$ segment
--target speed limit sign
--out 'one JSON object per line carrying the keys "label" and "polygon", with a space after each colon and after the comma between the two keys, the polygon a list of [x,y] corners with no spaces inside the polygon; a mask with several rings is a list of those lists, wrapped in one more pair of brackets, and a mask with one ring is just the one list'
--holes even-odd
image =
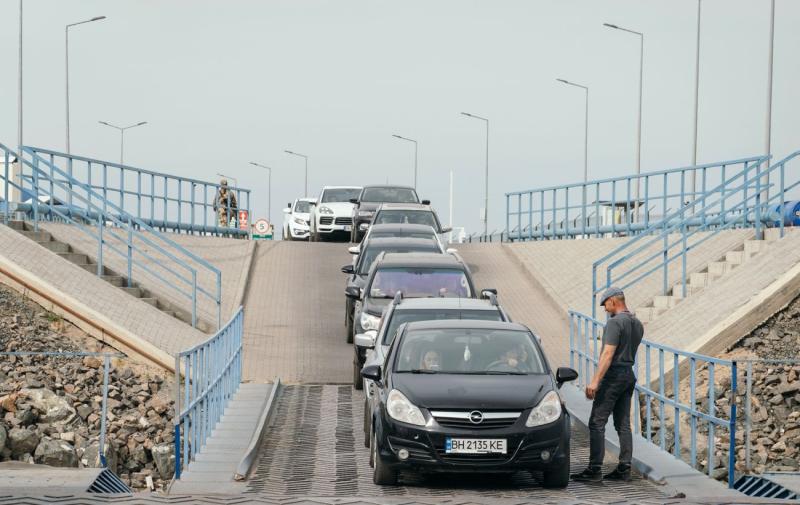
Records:
{"label": "speed limit sign", "polygon": [[269,222],[265,219],[258,219],[254,225],[256,232],[260,235],[266,235],[269,230]]}

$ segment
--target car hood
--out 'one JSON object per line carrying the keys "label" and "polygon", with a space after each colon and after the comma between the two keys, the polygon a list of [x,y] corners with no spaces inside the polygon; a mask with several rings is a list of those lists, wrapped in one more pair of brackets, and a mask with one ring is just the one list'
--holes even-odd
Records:
{"label": "car hood", "polygon": [[310,217],[310,214],[308,213],[293,213],[292,216],[294,218],[300,218],[306,221],[309,221]]}
{"label": "car hood", "polygon": [[[354,208],[354,204],[347,202],[331,202],[327,203],[322,203],[317,206],[318,209],[324,206],[329,208],[333,211],[335,216],[351,216]],[[319,211],[318,214],[323,215]]]}
{"label": "car hood", "polygon": [[521,410],[535,406],[552,387],[552,381],[549,375],[485,375],[396,373],[392,375],[393,387],[403,392],[410,401],[420,407],[431,409],[477,410],[484,409],[504,409]]}
{"label": "car hood", "polygon": [[373,212],[377,210],[377,208],[382,204],[379,202],[361,202],[358,209],[360,211],[371,211]]}

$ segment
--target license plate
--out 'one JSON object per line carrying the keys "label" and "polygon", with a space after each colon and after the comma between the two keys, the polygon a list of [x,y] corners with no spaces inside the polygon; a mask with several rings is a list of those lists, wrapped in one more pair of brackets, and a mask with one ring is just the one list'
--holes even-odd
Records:
{"label": "license plate", "polygon": [[507,454],[507,443],[506,439],[471,439],[451,438],[446,438],[445,451],[448,454]]}
{"label": "license plate", "polygon": [[346,231],[351,231],[352,228],[351,225],[344,225],[343,230]]}

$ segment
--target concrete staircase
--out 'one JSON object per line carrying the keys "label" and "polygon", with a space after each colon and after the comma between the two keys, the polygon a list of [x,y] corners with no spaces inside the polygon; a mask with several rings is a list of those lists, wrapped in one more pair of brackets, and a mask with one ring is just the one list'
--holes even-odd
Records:
{"label": "concrete staircase", "polygon": [[[44,231],[34,231],[32,225],[23,221],[10,221],[7,225],[22,235],[51,251],[60,257],[82,268],[88,272],[97,275],[98,271],[98,264],[86,254],[75,250],[69,244],[55,240],[50,232]],[[138,299],[187,324],[191,324],[191,314],[186,311],[153,296],[153,294],[134,283],[129,283],[127,277],[123,276],[104,266],[100,278]],[[214,333],[215,329],[204,321],[197,319],[197,329],[208,334]]]}
{"label": "concrete staircase", "polygon": [[[682,282],[678,282],[671,288],[670,294],[655,296],[648,304],[636,308],[635,314],[645,324],[653,321],[665,312],[681,303],[684,299],[696,294],[749,260],[768,249],[772,243],[780,239],[780,229],[764,229],[764,240],[749,239],[735,249],[727,252],[724,256],[708,264],[700,271],[691,273],[687,278],[685,296],[684,295]],[[794,228],[785,228],[786,233],[792,232]]]}

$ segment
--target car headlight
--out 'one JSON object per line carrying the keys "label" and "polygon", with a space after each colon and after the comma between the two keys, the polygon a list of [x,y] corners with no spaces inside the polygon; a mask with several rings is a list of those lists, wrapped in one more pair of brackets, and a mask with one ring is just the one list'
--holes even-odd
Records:
{"label": "car headlight", "polygon": [[560,398],[555,391],[549,391],[544,397],[537,406],[533,408],[526,422],[526,427],[532,427],[544,425],[554,422],[560,417],[562,411]]}
{"label": "car headlight", "polygon": [[294,218],[294,223],[301,225],[306,225],[307,223],[304,219],[300,218]]}
{"label": "car headlight", "polygon": [[328,207],[326,206],[322,206],[319,208],[319,212],[322,214],[334,214],[334,211]]}
{"label": "car headlight", "polygon": [[361,217],[369,217],[373,216],[374,212],[374,211],[365,210],[361,210],[358,212],[358,216]]}
{"label": "car headlight", "polygon": [[380,317],[374,316],[366,312],[362,312],[360,320],[361,327],[365,330],[378,330],[380,322]]}
{"label": "car headlight", "polygon": [[423,426],[427,423],[420,409],[410,402],[400,391],[393,389],[388,396],[386,405],[387,411],[390,417],[398,421],[414,425]]}

